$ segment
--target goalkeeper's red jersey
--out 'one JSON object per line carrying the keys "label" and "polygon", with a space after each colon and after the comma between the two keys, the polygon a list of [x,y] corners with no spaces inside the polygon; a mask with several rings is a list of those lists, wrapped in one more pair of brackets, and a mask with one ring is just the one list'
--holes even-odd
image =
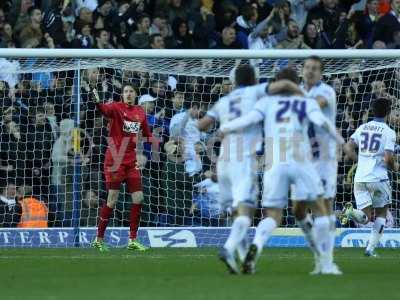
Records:
{"label": "goalkeeper's red jersey", "polygon": [[136,105],[132,106],[122,102],[113,102],[105,104],[97,104],[97,106],[100,111],[108,120],[108,127],[109,137],[105,160],[106,165],[110,164],[110,165],[117,161],[121,163],[133,163],[136,159],[136,145],[139,132],[142,131],[142,136],[149,138],[151,138],[152,134],[147,122],[146,114],[142,107]]}

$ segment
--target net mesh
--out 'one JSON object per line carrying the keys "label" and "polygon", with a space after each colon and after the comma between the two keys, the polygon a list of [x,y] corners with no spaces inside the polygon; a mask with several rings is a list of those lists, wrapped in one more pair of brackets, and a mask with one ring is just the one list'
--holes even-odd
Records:
{"label": "net mesh", "polygon": [[[81,226],[96,227],[99,208],[106,199],[103,170],[104,153],[107,146],[107,122],[96,109],[91,94],[93,88],[98,89],[101,99],[119,101],[123,84],[132,83],[137,89],[139,96],[149,94],[158,99],[146,108],[153,133],[162,141],[157,149],[144,145],[138,160],[142,173],[142,180],[145,199],[141,222],[141,226],[227,226],[230,222],[229,216],[221,211],[218,205],[218,186],[212,179],[215,169],[212,156],[218,153],[218,143],[210,150],[206,146],[214,136],[214,130],[202,135],[196,143],[196,151],[202,162],[190,172],[186,162],[179,158],[183,150],[179,143],[171,143],[169,127],[172,117],[194,102],[198,103],[203,112],[231,89],[228,77],[233,66],[245,60],[230,59],[45,59],[22,58],[15,60],[0,60],[1,149],[0,174],[2,191],[1,196],[0,227],[15,227],[20,221],[21,207],[15,199],[31,194],[42,201],[48,210],[48,226],[53,227],[71,227],[75,219]],[[324,79],[337,91],[337,126],[346,140],[361,123],[371,119],[369,104],[375,98],[386,96],[395,100],[391,117],[391,126],[397,131],[400,125],[400,108],[397,103],[399,96],[399,61],[391,59],[325,59]],[[352,201],[352,180],[355,170],[354,165],[339,157],[338,192],[334,210],[340,210],[345,202]],[[109,226],[129,226],[129,216],[131,199],[122,185],[118,203]],[[262,80],[268,80],[281,67],[290,64],[301,69],[301,60],[279,60],[254,60],[250,62],[258,66]],[[388,219],[388,226],[397,226],[399,219],[399,191],[397,178],[393,177],[393,202]],[[294,227],[294,218],[289,207],[285,212],[283,227]],[[80,161],[76,160],[73,134],[80,135]],[[79,199],[78,214],[74,216],[73,198]],[[74,168],[77,163],[81,169],[79,178]],[[76,126],[78,103],[80,123]],[[260,163],[259,176],[262,183],[262,167]],[[261,218],[258,211],[255,223]]]}

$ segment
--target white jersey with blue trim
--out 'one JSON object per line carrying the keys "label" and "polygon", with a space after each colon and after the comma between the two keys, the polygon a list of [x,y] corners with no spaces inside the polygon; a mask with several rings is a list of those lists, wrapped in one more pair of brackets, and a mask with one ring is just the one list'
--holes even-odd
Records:
{"label": "white jersey with blue trim", "polygon": [[[313,86],[312,86],[310,90],[306,90],[304,84],[301,87],[306,96],[315,100],[319,97],[323,97],[327,102],[327,105],[321,109],[325,117],[330,121],[333,126],[335,126],[336,122],[337,107],[336,106],[336,93],[334,89],[326,83],[320,81]],[[336,159],[336,149],[337,145],[336,141],[329,136],[323,129],[316,127],[312,127],[315,133],[315,137],[318,144],[319,149],[319,159],[325,159],[332,160]]]}
{"label": "white jersey with blue trim", "polygon": [[382,119],[376,119],[360,126],[353,134],[351,138],[358,147],[358,163],[356,172],[354,182],[377,182],[389,179],[388,174],[384,159],[385,151],[395,152],[396,135],[395,131],[388,126]]}
{"label": "white jersey with blue trim", "polygon": [[288,96],[278,95],[276,96],[267,96],[258,101],[255,106],[255,110],[264,116],[264,124],[265,146],[267,150],[266,155],[266,164],[275,164],[293,162],[306,162],[311,161],[311,148],[308,130],[311,120],[316,123],[322,124],[325,119],[317,102],[312,99],[298,96]]}
{"label": "white jersey with blue trim", "polygon": [[[266,95],[267,83],[266,83],[245,87],[238,87],[225,96],[220,99],[207,114],[219,122],[221,126],[250,112],[258,100],[262,97]],[[229,153],[229,158],[236,160],[241,159],[242,156],[252,155],[261,148],[262,140],[262,128],[260,123],[249,127],[240,132],[227,134],[223,139],[220,153],[220,157],[228,158],[227,150]]]}

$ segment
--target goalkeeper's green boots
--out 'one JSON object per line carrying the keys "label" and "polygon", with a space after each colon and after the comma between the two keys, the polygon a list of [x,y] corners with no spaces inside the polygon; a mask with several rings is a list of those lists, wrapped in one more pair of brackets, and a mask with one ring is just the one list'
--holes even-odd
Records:
{"label": "goalkeeper's green boots", "polygon": [[353,207],[351,202],[346,202],[348,203],[345,203],[344,207],[340,216],[339,215],[340,222],[342,225],[346,225],[348,222],[348,221],[352,219]]}
{"label": "goalkeeper's green boots", "polygon": [[145,251],[149,249],[149,248],[140,243],[137,239],[131,240],[130,238],[128,244],[127,249],[130,250],[141,251]]}
{"label": "goalkeeper's green boots", "polygon": [[92,242],[92,247],[99,250],[101,252],[108,252],[109,250],[108,246],[107,246],[103,240],[100,241],[96,239]]}

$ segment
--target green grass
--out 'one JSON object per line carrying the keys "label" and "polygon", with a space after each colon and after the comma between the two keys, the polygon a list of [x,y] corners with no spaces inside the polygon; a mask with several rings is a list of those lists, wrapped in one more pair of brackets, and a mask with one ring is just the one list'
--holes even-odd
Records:
{"label": "green grass", "polygon": [[340,276],[311,276],[307,274],[313,267],[312,258],[307,249],[266,249],[259,262],[257,275],[228,275],[224,266],[216,259],[217,249],[152,249],[145,253],[133,253],[120,249],[104,254],[91,249],[0,249],[0,300],[16,299],[67,300],[90,299],[104,299],[108,300],[131,299],[167,300],[172,299],[227,299],[231,300],[270,299],[288,299],[292,300],[315,299],[400,299],[400,291],[398,287],[400,276],[400,251],[379,249],[381,257],[376,259],[362,257],[362,249],[337,249],[336,260],[346,275]]}

